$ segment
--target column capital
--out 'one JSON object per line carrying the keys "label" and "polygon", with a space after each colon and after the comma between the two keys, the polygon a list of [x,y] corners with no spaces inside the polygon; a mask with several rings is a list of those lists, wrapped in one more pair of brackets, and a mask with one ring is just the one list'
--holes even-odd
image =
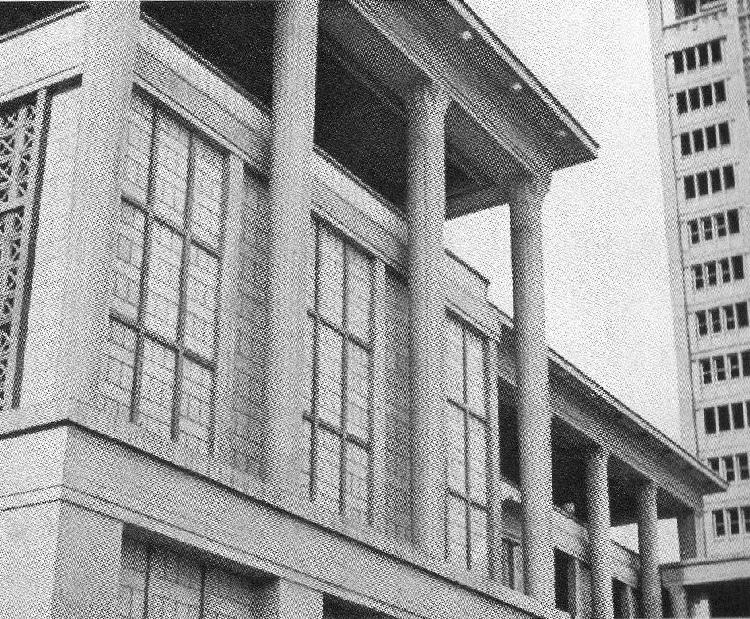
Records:
{"label": "column capital", "polygon": [[551,181],[551,175],[545,171],[534,175],[527,175],[520,178],[509,188],[509,202],[511,217],[511,229],[536,229],[541,227],[541,218],[542,204],[549,190]]}
{"label": "column capital", "polygon": [[436,82],[427,80],[423,80],[414,85],[404,97],[404,102],[408,115],[421,115],[428,111],[432,112],[442,117],[446,114],[448,106],[452,100],[446,86]]}

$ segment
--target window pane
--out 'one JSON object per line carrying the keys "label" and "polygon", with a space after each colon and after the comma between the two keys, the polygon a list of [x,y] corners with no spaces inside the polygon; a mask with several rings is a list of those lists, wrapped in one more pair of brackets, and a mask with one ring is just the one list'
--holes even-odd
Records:
{"label": "window pane", "polygon": [[683,56],[681,51],[673,52],[673,65],[675,74],[680,74],[684,72]]}
{"label": "window pane", "polygon": [[737,209],[733,209],[728,211],[727,215],[729,228],[729,232],[733,234],[739,232],[739,218]]}
{"label": "window pane", "polygon": [[714,510],[713,514],[714,520],[714,527],[716,536],[720,537],[725,535],[724,515],[722,510]]}
{"label": "window pane", "polygon": [[192,244],[190,248],[187,289],[187,300],[185,322],[185,343],[187,347],[209,359],[213,359],[215,346],[216,306],[217,283],[219,275],[219,264],[216,258]]}
{"label": "window pane", "polygon": [[347,246],[347,329],[367,343],[370,339],[370,319],[372,303],[372,273],[371,260],[360,252]]}
{"label": "window pane", "polygon": [[487,536],[488,520],[486,511],[476,507],[471,507],[471,569],[478,572],[483,575],[488,575],[488,557]]}
{"label": "window pane", "polygon": [[447,552],[449,561],[463,568],[467,568],[467,524],[466,505],[464,501],[449,494],[448,499],[448,514],[447,529],[448,545]]}
{"label": "window pane", "polygon": [[137,319],[137,312],[140,299],[141,271],[143,256],[144,232],[145,221],[142,212],[126,202],[122,202],[121,219],[117,242],[113,286],[113,298],[112,305],[113,309],[134,321]]}
{"label": "window pane", "polygon": [[191,207],[192,233],[202,241],[214,247],[218,246],[220,234],[222,213],[222,191],[224,171],[224,159],[220,153],[197,138],[194,142],[194,168],[192,194],[193,203]]}
{"label": "window pane", "polygon": [[729,408],[727,405],[722,405],[717,407],[718,419],[718,429],[721,431],[727,431],[731,429],[730,423]]}
{"label": "window pane", "polygon": [[167,116],[160,115],[157,119],[156,126],[156,138],[155,169],[153,199],[153,209],[160,216],[181,228],[184,224],[184,215],[186,198],[189,144],[189,135],[186,129]]}
{"label": "window pane", "polygon": [[464,359],[463,344],[463,329],[455,320],[449,319],[446,324],[446,339],[445,362],[446,396],[451,399],[457,402],[464,402],[464,370],[463,363]]}
{"label": "window pane", "polygon": [[131,96],[130,111],[130,117],[128,131],[128,141],[125,168],[125,191],[144,204],[147,196],[153,122],[153,110],[151,105],[142,97],[135,93]]}
{"label": "window pane", "polygon": [[484,356],[483,345],[481,340],[467,329],[466,336],[466,399],[468,406],[478,413],[483,413],[485,409]]}
{"label": "window pane", "polygon": [[717,144],[716,126],[712,125],[707,127],[706,127],[705,131],[706,135],[706,142],[707,148],[712,149],[716,148]]}
{"label": "window pane", "polygon": [[695,178],[691,175],[683,178],[685,198],[688,199],[692,199],[696,197]]}
{"label": "window pane", "polygon": [[704,409],[704,422],[705,432],[708,434],[712,434],[716,432],[716,424],[715,409],[712,407],[708,407]]}
{"label": "window pane", "polygon": [[175,356],[174,352],[147,338],[143,341],[143,363],[141,377],[141,388],[139,406],[139,422],[151,432],[170,438],[171,434],[172,412],[175,377]]}
{"label": "window pane", "polygon": [[702,129],[698,129],[693,131],[693,137],[694,149],[696,153],[704,151],[704,142],[703,133]]}
{"label": "window pane", "polygon": [[734,429],[740,429],[744,428],[744,408],[742,402],[738,402],[731,404],[732,418]]}
{"label": "window pane", "polygon": [[691,154],[691,141],[689,133],[683,133],[680,135],[681,153],[682,156],[686,156]]}
{"label": "window pane", "polygon": [[341,441],[337,436],[319,427],[317,431],[316,485],[317,486],[316,501],[323,509],[335,513],[339,512],[340,499],[339,492],[340,487]]}
{"label": "window pane", "polygon": [[676,94],[676,103],[678,114],[683,114],[687,112],[688,108],[687,95],[685,91],[681,91]]}
{"label": "window pane", "polygon": [[446,430],[448,443],[448,451],[447,455],[448,465],[448,482],[449,488],[464,495],[466,491],[466,457],[464,412],[460,409],[448,403],[447,408],[447,421],[448,425]]}
{"label": "window pane", "polygon": [[741,302],[736,305],[737,322],[740,327],[744,327],[748,326],[748,311],[746,302]]}
{"label": "window pane", "polygon": [[731,508],[727,510],[729,522],[729,528],[730,534],[735,535],[739,534],[739,512],[738,508]]}
{"label": "window pane", "polygon": [[201,452],[206,451],[209,435],[209,428],[211,420],[211,411],[213,380],[213,373],[208,369],[186,358],[183,366],[179,429],[180,435],[186,439],[191,447]]}
{"label": "window pane", "polygon": [[486,466],[487,460],[486,439],[486,424],[469,415],[469,455],[470,487],[472,500],[485,505],[487,500],[486,489]]}
{"label": "window pane", "polygon": [[722,53],[721,40],[717,39],[710,42],[711,50],[712,63],[717,63],[721,62],[722,58]]}
{"label": "window pane", "polygon": [[319,418],[339,428],[342,409],[342,337],[324,325],[319,322],[318,328],[316,412]]}
{"label": "window pane", "polygon": [[176,341],[180,280],[181,258],[183,242],[181,237],[162,225],[153,223],[150,230],[150,251],[146,289],[144,320],[146,327],[172,341]]}
{"label": "window pane", "polygon": [[368,465],[369,457],[367,451],[348,441],[346,457],[346,517],[360,523],[366,523],[368,516]]}
{"label": "window pane", "polygon": [[720,145],[729,145],[731,140],[730,135],[730,131],[728,122],[723,122],[718,125],[719,139]]}
{"label": "window pane", "polygon": [[129,420],[130,416],[136,344],[136,336],[135,332],[116,321],[111,321],[109,327],[109,343],[107,359],[103,368],[100,389],[105,410],[110,411],[110,417]]}
{"label": "window pane", "polygon": [[369,432],[369,407],[370,361],[368,353],[354,343],[348,343],[347,372],[347,432],[364,440],[368,440]]}
{"label": "window pane", "polygon": [[324,227],[318,226],[318,241],[317,310],[323,317],[337,325],[342,325],[343,297],[343,243]]}
{"label": "window pane", "polygon": [[724,81],[719,81],[714,83],[715,93],[715,98],[717,102],[724,102],[726,99],[726,90]]}
{"label": "window pane", "polygon": [[685,49],[684,52],[685,56],[686,66],[688,70],[694,70],[696,67],[696,57],[695,48],[691,47]]}

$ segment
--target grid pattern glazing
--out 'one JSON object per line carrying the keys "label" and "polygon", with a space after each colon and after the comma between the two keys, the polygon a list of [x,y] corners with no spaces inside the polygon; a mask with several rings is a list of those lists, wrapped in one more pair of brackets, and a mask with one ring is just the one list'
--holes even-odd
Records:
{"label": "grid pattern glazing", "polygon": [[451,317],[447,322],[446,352],[447,436],[447,528],[446,553],[449,561],[485,575],[489,573],[488,546],[488,532],[489,528],[487,486],[487,413],[484,359],[484,343],[474,332]]}
{"label": "grid pattern glazing", "polygon": [[220,246],[226,162],[223,155],[140,94],[133,93],[126,174],[114,269],[110,333],[110,354],[100,387],[105,406],[114,414],[143,426],[148,432],[181,442],[196,452],[205,453],[208,448],[213,405]]}
{"label": "grid pattern glazing", "polygon": [[24,285],[28,263],[32,212],[34,196],[34,180],[38,163],[38,141],[40,104],[20,103],[16,102],[0,108],[0,410],[12,406],[12,394],[15,381],[15,370],[23,311]]}
{"label": "grid pattern glazing", "polygon": [[312,307],[309,312],[307,350],[312,352],[308,367],[308,382],[310,386],[310,407],[304,418],[305,436],[308,449],[304,471],[312,500],[327,510],[361,523],[369,523],[371,519],[371,432],[373,263],[371,259],[320,223],[315,227],[315,278],[312,288]]}
{"label": "grid pattern glazing", "polygon": [[129,538],[123,538],[118,606],[115,616],[119,619],[252,619],[258,616],[258,609],[260,601],[259,588],[242,576],[201,563],[187,556],[159,546],[154,546]]}

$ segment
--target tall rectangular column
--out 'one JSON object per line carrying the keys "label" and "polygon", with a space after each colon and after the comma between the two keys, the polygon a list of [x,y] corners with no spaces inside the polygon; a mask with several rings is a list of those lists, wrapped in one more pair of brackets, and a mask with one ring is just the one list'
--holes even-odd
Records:
{"label": "tall rectangular column", "polygon": [[527,594],[550,606],[554,605],[553,550],[550,539],[550,524],[552,504],[551,471],[551,416],[549,406],[549,385],[547,348],[545,332],[545,315],[542,222],[542,200],[548,188],[548,179],[525,179],[515,187],[511,198],[510,212],[515,345],[519,461],[522,504],[522,525]]}
{"label": "tall rectangular column", "polygon": [[598,446],[588,456],[586,463],[586,481],[585,485],[588,517],[589,544],[591,572],[592,616],[596,619],[611,619],[614,615],[612,588],[612,564],[610,548],[611,544],[609,487],[608,480],[608,464],[609,454]]}
{"label": "tall rectangular column", "polygon": [[86,12],[85,47],[82,70],[82,85],[74,95],[72,90],[53,96],[50,133],[50,169],[45,171],[42,193],[38,245],[41,252],[36,259],[21,398],[21,407],[59,406],[71,402],[87,411],[96,399],[99,377],[105,354],[116,234],[120,218],[120,192],[129,116],[128,111],[138,39],[140,3],[133,0],[118,2],[91,2]]}
{"label": "tall rectangular column", "polygon": [[647,481],[638,490],[637,498],[638,518],[638,541],[641,569],[641,577],[642,609],[643,615],[651,619],[660,619],[663,613],[662,608],[661,578],[659,568],[658,533],[657,500],[657,488],[653,481]]}
{"label": "tall rectangular column", "polygon": [[304,406],[304,338],[307,304],[305,278],[308,259],[306,238],[309,232],[317,51],[318,0],[286,0],[276,4],[273,52],[272,118],[271,158],[269,180],[269,214],[268,321],[266,387],[267,420],[264,433],[264,475],[267,482],[282,489],[296,487],[301,468],[302,415]]}
{"label": "tall rectangular column", "polygon": [[0,606],[4,617],[33,617],[37,619],[98,619],[114,616],[119,586],[122,523],[83,508],[60,501],[55,501],[0,512],[0,581]]}
{"label": "tall rectangular column", "polygon": [[407,101],[408,147],[406,208],[408,229],[408,275],[410,310],[409,317],[410,328],[412,429],[414,540],[427,552],[435,556],[443,556],[445,545],[445,434],[442,420],[445,403],[443,380],[443,355],[445,324],[445,293],[443,287],[443,265],[445,261],[443,234],[445,211],[445,115],[449,101],[448,95],[435,85],[425,84],[416,87]]}

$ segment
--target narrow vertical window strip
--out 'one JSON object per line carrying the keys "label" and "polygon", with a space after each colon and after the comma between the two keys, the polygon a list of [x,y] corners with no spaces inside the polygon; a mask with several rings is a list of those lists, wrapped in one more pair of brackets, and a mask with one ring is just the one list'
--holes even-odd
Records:
{"label": "narrow vertical window strip", "polygon": [[[372,383],[373,377],[372,342],[373,290],[374,280],[372,260],[321,222],[315,220],[315,274],[309,318],[313,324],[310,410],[305,412],[305,421],[310,427],[308,458],[310,500],[350,520],[369,525],[372,521]],[[360,283],[354,265],[361,265],[366,263],[365,292],[358,294],[351,289]],[[361,315],[366,317],[367,325],[361,330]],[[336,502],[331,501],[331,493],[335,490]]]}
{"label": "narrow vertical window strip", "polygon": [[[214,418],[217,315],[220,252],[223,248],[223,211],[227,197],[227,174],[226,155],[211,149],[215,169],[202,180],[204,190],[222,202],[212,210],[219,213],[219,236],[211,247],[194,237],[192,216],[196,182],[195,165],[197,144],[212,149],[167,112],[138,92],[132,95],[131,134],[123,202],[124,224],[121,229],[116,266],[115,289],[113,293],[112,319],[135,331],[136,337],[129,420],[143,426],[145,430],[183,444],[190,450],[205,455],[209,452]],[[132,225],[134,217],[142,221],[141,246],[135,240],[141,227]]]}

